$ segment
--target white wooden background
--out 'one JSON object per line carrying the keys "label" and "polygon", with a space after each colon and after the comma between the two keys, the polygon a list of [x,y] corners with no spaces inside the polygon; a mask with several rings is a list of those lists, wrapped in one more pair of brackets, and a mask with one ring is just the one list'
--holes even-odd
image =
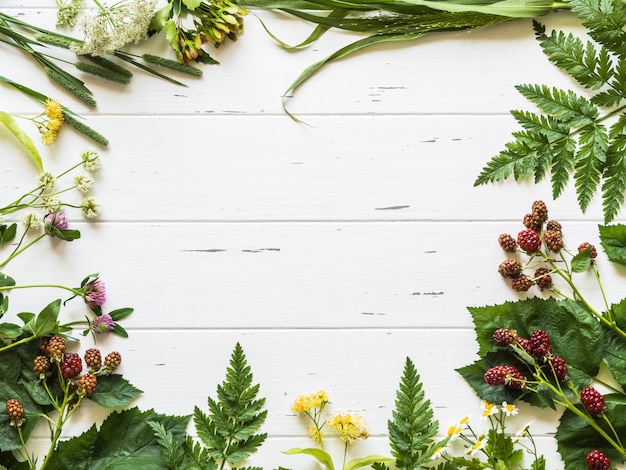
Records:
{"label": "white wooden background", "polygon": [[[309,445],[302,422],[289,409],[294,397],[323,389],[331,396],[330,412],[353,411],[365,416],[373,436],[349,449],[352,457],[389,452],[386,430],[406,356],[414,361],[443,430],[466,414],[479,417],[479,401],[454,369],[473,362],[477,349],[467,308],[517,299],[496,272],[503,255],[495,241],[501,232],[517,233],[533,200],[542,199],[565,228],[566,242],[575,245],[586,240],[596,244],[601,212],[599,197],[585,216],[580,213],[572,190],[553,203],[548,185],[506,183],[475,188],[472,183],[484,164],[504,146],[516,126],[508,110],[529,107],[513,86],[523,83],[575,86],[545,60],[526,19],[480,31],[442,34],[404,45],[380,47],[328,66],[289,101],[289,109],[310,126],[296,124],[281,111],[281,95],[301,70],[357,37],[333,32],[305,51],[289,54],[274,44],[251,13],[239,41],[209,51],[222,65],[204,67],[203,79],[179,77],[190,85],[180,88],[138,73],[126,89],[87,77],[98,101],[97,110],[87,109],[58,89],[22,54],[2,46],[2,75],[58,98],[111,140],[110,148],[100,151],[105,165],[97,175],[95,194],[102,204],[102,215],[95,223],[73,220],[84,236],[72,244],[45,242],[5,269],[20,282],[47,282],[75,285],[88,273],[99,272],[108,289],[107,309],[133,306],[136,312],[123,323],[131,338],[99,341],[102,349],[122,352],[124,376],[145,392],[135,405],[165,413],[188,414],[214,396],[236,342],[241,343],[267,403],[266,445],[247,463],[272,468],[279,466],[306,470],[318,468],[308,457],[282,455],[282,449]],[[3,129],[0,193],[4,202],[34,185],[34,168]],[[552,436],[558,415],[523,407],[510,430],[530,421],[552,469],[562,468]],[[91,144],[68,127],[53,148],[41,148],[48,169],[65,169]],[[6,0],[3,11],[48,28],[54,28],[55,2]],[[282,39],[297,43],[311,28],[294,19],[256,11]],[[36,310],[65,293],[17,291],[11,294],[11,311]],[[34,102],[3,85],[0,110],[32,116],[41,110]],[[94,407],[86,407],[69,431],[76,434],[106,415]],[[615,267],[600,262],[611,301],[621,300]],[[546,17],[547,26],[580,30],[575,19],[566,12]],[[163,37],[152,38],[145,50],[169,55]],[[76,303],[63,315],[81,317],[83,312]],[[81,351],[93,345],[86,339]]]}

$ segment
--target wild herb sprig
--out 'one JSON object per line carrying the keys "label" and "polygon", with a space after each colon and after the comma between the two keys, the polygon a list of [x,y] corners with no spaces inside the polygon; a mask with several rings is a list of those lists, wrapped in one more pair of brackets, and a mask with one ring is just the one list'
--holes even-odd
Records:
{"label": "wild herb sprig", "polygon": [[573,178],[579,206],[585,212],[597,190],[601,189],[604,222],[608,223],[614,219],[623,204],[626,187],[626,161],[624,154],[626,147],[626,69],[624,65],[626,57],[626,33],[622,30],[626,23],[626,8],[621,1],[583,0],[571,0],[568,5],[581,21],[592,41],[585,41],[573,34],[555,30],[546,35],[545,26],[534,20],[534,27],[537,38],[548,60],[576,80],[591,97],[545,85],[520,85],[515,88],[539,109],[539,113],[516,109],[511,113],[522,128],[513,134],[515,140],[506,144],[506,149],[490,160],[476,179],[475,186],[513,177],[517,180],[533,177],[536,183],[549,175],[551,179],[553,198],[559,197]]}

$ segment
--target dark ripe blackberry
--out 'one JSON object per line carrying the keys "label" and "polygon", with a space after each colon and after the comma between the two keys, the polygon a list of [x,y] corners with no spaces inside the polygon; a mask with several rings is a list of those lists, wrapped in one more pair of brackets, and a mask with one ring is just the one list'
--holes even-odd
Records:
{"label": "dark ripe blackberry", "polygon": [[50,359],[46,356],[36,356],[33,362],[33,369],[35,374],[39,380],[44,379],[50,370],[51,364]]}
{"label": "dark ripe blackberry", "polygon": [[542,222],[534,218],[532,214],[526,214],[523,219],[522,222],[525,227],[536,231],[540,233],[542,226]]}
{"label": "dark ripe blackberry", "polygon": [[64,379],[69,380],[73,379],[79,376],[82,371],[82,360],[78,354],[74,353],[65,353],[63,359],[60,364],[61,372]]}
{"label": "dark ripe blackberry", "polygon": [[562,226],[558,221],[554,220],[549,220],[547,221],[545,229],[548,230],[553,230],[557,231],[562,232]]}
{"label": "dark ripe blackberry", "polygon": [[541,290],[551,287],[553,282],[548,270],[544,267],[540,267],[535,271],[534,276],[534,281]]}
{"label": "dark ripe blackberry", "polygon": [[491,368],[484,373],[484,378],[485,382],[491,386],[497,386],[505,384],[505,377],[507,376],[508,372],[505,366],[500,365]]}
{"label": "dark ripe blackberry", "polygon": [[66,339],[60,336],[56,335],[50,338],[48,344],[48,348],[47,353],[50,357],[53,362],[58,362],[62,361],[66,348]]}
{"label": "dark ripe blackberry", "polygon": [[530,338],[530,343],[531,355],[536,358],[544,358],[552,352],[551,348],[550,339],[546,331],[540,329],[533,332]]}
{"label": "dark ripe blackberry", "polygon": [[498,242],[501,248],[506,252],[515,252],[517,247],[517,243],[514,237],[507,233],[504,233],[498,236]]}
{"label": "dark ripe blackberry", "polygon": [[89,372],[93,373],[99,371],[102,366],[102,359],[100,350],[96,348],[90,348],[85,351],[84,356],[84,360],[88,368]]}
{"label": "dark ripe blackberry", "polygon": [[597,252],[596,247],[587,242],[585,242],[580,245],[579,244],[578,251],[579,253],[587,249],[591,250],[590,251],[590,258],[594,260],[597,256]]}
{"label": "dark ripe blackberry", "polygon": [[533,202],[531,211],[533,219],[539,221],[541,225],[548,220],[548,210],[546,205],[544,201],[539,200]]}
{"label": "dark ripe blackberry", "polygon": [[530,228],[518,233],[517,242],[520,248],[527,253],[530,254],[534,253],[540,249],[541,245],[541,241],[537,231]]}
{"label": "dark ripe blackberry", "polygon": [[78,394],[83,395],[87,397],[91,397],[96,391],[97,379],[95,375],[91,374],[85,374],[80,376],[76,384]]}
{"label": "dark ripe blackberry", "polygon": [[509,365],[505,367],[507,373],[504,379],[504,382],[507,387],[511,389],[522,389],[522,390],[526,388],[526,382],[527,378],[514,366]]}
{"label": "dark ripe blackberry", "polygon": [[516,330],[512,329],[500,328],[495,330],[492,336],[495,343],[501,345],[509,345],[515,342],[517,335]]}
{"label": "dark ripe blackberry", "polygon": [[610,470],[611,466],[611,463],[609,458],[599,450],[596,449],[589,452],[586,456],[585,462],[589,470]]}
{"label": "dark ripe blackberry", "polygon": [[104,366],[109,373],[114,371],[121,363],[122,358],[119,352],[115,351],[110,353],[105,357],[104,362]]}
{"label": "dark ripe blackberry", "polygon": [[554,230],[546,230],[543,235],[544,242],[549,249],[554,252],[558,252],[563,248],[564,244],[561,232]]}
{"label": "dark ripe blackberry", "polygon": [[511,282],[511,286],[515,291],[522,292],[526,292],[532,287],[533,283],[532,279],[525,274],[521,274],[518,276],[513,278]]}
{"label": "dark ripe blackberry", "polygon": [[8,399],[5,405],[6,411],[9,417],[11,427],[12,426],[21,426],[24,421],[25,411],[23,406],[18,399]]}
{"label": "dark ripe blackberry", "polygon": [[503,277],[508,278],[512,278],[516,277],[521,274],[522,270],[522,266],[518,260],[511,258],[507,258],[498,266],[498,271]]}
{"label": "dark ripe blackberry", "polygon": [[560,381],[566,381],[569,379],[568,374],[568,369],[564,359],[559,356],[551,356],[549,362],[554,375]]}
{"label": "dark ripe blackberry", "polygon": [[603,395],[594,388],[592,387],[585,387],[580,393],[580,400],[583,405],[591,415],[596,416],[601,414],[606,410],[605,401]]}

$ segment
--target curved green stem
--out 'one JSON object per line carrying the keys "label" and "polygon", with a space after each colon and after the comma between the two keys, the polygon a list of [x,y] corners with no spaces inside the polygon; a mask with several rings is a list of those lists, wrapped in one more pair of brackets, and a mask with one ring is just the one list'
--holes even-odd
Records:
{"label": "curved green stem", "polygon": [[0,269],[6,265],[13,259],[17,256],[22,253],[30,247],[37,243],[39,241],[47,235],[45,233],[36,238],[21,248],[19,248],[23,240],[24,236],[26,233],[25,231],[23,236],[15,250],[0,264]]}
{"label": "curved green stem", "polygon": [[14,342],[4,346],[0,347],[0,353],[6,351],[22,344],[28,343],[28,342],[32,341],[38,337],[36,336],[30,336]]}

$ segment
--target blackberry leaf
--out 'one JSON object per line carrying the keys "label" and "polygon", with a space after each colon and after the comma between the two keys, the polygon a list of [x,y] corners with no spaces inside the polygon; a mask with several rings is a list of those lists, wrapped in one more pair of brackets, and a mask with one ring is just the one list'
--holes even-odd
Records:
{"label": "blackberry leaf", "polygon": [[416,469],[430,460],[435,449],[440,446],[433,441],[438,429],[438,423],[434,418],[430,405],[430,401],[426,399],[420,382],[420,378],[411,360],[407,358],[405,364],[403,375],[396,394],[395,409],[392,413],[392,420],[387,421],[392,455],[396,460],[397,467],[402,470],[411,470]]}

